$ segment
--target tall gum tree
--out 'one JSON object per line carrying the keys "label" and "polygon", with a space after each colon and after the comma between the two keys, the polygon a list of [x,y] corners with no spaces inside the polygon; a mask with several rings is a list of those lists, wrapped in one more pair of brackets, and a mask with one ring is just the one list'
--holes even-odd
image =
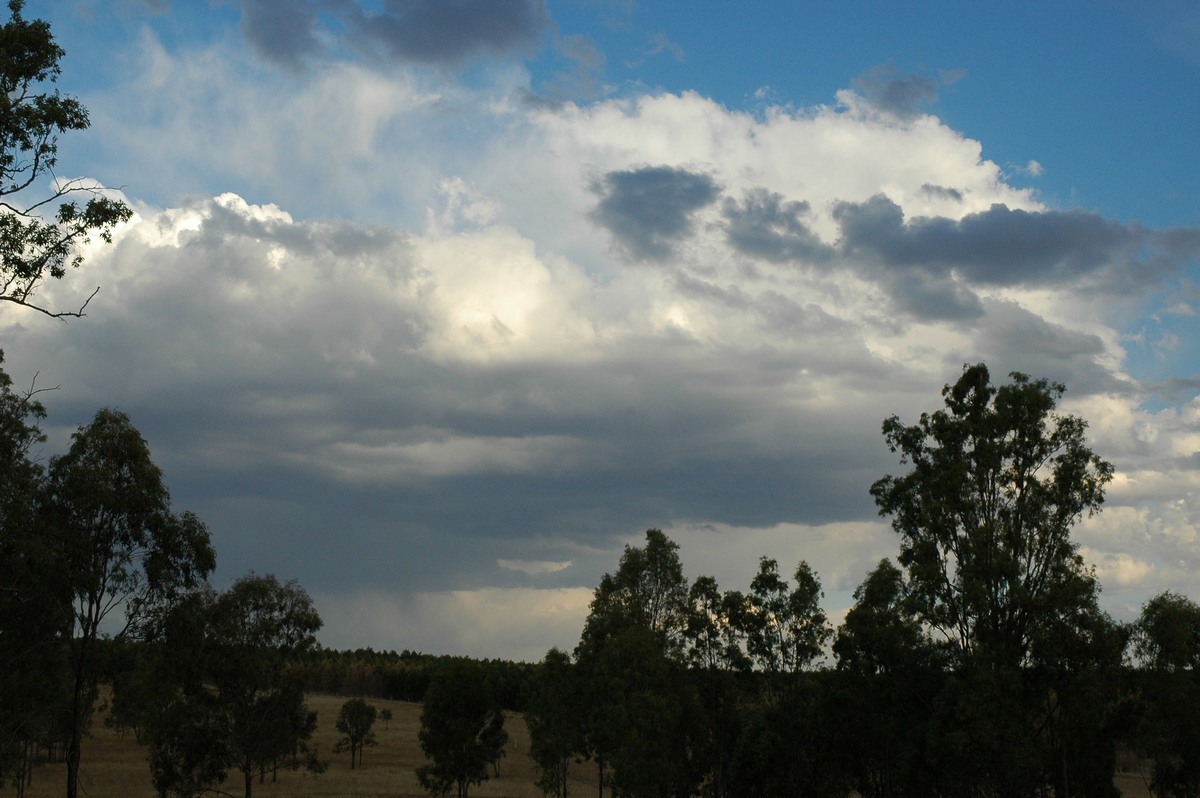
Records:
{"label": "tall gum tree", "polygon": [[900,563],[907,569],[911,594],[924,621],[947,640],[959,664],[996,668],[1018,667],[1028,662],[1032,641],[1046,630],[1040,628],[1091,604],[1098,589],[1093,573],[1085,565],[1069,535],[1075,522],[1099,510],[1113,467],[1093,453],[1085,441],[1086,421],[1054,412],[1065,387],[1013,372],[1010,383],[994,388],[985,364],[966,366],[958,382],[943,389],[944,409],[922,415],[916,425],[904,425],[895,415],[884,421],[882,430],[889,447],[912,469],[902,476],[885,476],[870,488],[881,515],[889,515],[901,541]]}
{"label": "tall gum tree", "polygon": [[100,410],[91,423],[73,434],[69,452],[50,461],[45,499],[45,516],[58,553],[71,598],[72,630],[69,649],[72,685],[70,734],[67,751],[67,797],[76,798],[82,739],[90,719],[99,676],[97,641],[104,636],[120,639],[144,633],[181,594],[200,585],[215,566],[215,557],[205,525],[193,514],[173,515],[161,471],[152,461],[148,445],[126,414],[108,408]]}

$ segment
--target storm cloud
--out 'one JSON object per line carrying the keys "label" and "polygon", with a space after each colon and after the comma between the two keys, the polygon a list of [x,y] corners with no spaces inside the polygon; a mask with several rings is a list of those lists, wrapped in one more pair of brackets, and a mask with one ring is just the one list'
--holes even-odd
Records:
{"label": "storm cloud", "polygon": [[[977,286],[1052,285],[1078,284],[1086,279],[1099,286],[1124,284],[1126,278],[1150,282],[1162,277],[1164,270],[1200,252],[1191,237],[1179,231],[1162,236],[1137,225],[1126,225],[1087,211],[1031,211],[995,204],[986,211],[967,214],[961,218],[923,217],[906,220],[902,208],[888,197],[879,194],[863,203],[838,203],[832,212],[841,229],[840,246],[845,256],[877,262],[888,268],[918,270],[934,276],[954,274]],[[1166,261],[1145,251],[1160,241],[1171,245]]]}
{"label": "storm cloud", "polygon": [[748,256],[775,261],[821,262],[829,260],[833,254],[833,247],[823,243],[804,221],[812,213],[808,201],[787,201],[780,195],[760,188],[748,191],[740,202],[731,198],[724,200],[723,211],[729,243],[736,250]]}
{"label": "storm cloud", "polygon": [[602,197],[591,217],[611,232],[621,246],[637,259],[661,259],[671,254],[673,243],[692,233],[692,213],[717,201],[720,191],[716,182],[708,175],[679,168],[656,166],[607,173],[593,185],[593,191]]}
{"label": "storm cloud", "polygon": [[[482,57],[506,58],[527,56],[537,49],[551,22],[543,0],[385,0],[381,11],[367,11],[355,0],[240,0],[243,15],[241,29],[248,43],[264,59],[289,68],[298,68],[308,61],[332,56],[321,42],[342,39],[349,47],[369,57],[397,63],[432,66],[442,68],[457,67]],[[323,24],[322,14],[336,21],[334,28]]]}

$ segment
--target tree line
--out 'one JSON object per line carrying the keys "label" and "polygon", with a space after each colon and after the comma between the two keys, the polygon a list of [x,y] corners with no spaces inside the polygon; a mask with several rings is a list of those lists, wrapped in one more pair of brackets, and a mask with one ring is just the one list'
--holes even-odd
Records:
{"label": "tree line", "polygon": [[883,435],[908,472],[876,481],[870,491],[900,538],[899,556],[879,562],[854,592],[854,604],[835,630],[823,610],[820,578],[805,561],[785,573],[776,560],[764,556],[748,590],[720,590],[712,577],[685,579],[677,545],[656,528],[646,532],[644,546],[627,546],[615,572],[602,577],[574,652],[553,649],[543,659],[526,713],[542,789],[551,796],[572,795],[571,769],[588,767],[603,795],[643,798],[790,796],[926,796],[1008,798],[1114,796],[1119,751],[1140,755],[1148,763],[1145,778],[1154,796],[1200,796],[1200,606],[1170,591],[1150,600],[1135,623],[1119,624],[1098,607],[1099,584],[1069,535],[1075,522],[1099,509],[1113,469],[1086,446],[1084,420],[1054,411],[1064,386],[1014,373],[1008,384],[993,386],[986,365],[973,365],[943,391],[944,407],[907,426],[894,417],[883,422]]}

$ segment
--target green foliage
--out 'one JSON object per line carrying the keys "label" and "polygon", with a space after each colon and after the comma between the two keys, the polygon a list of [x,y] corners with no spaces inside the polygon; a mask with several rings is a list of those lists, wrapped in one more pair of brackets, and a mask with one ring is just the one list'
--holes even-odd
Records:
{"label": "green foliage", "polygon": [[840,712],[833,727],[846,760],[848,776],[855,790],[865,798],[929,794],[927,774],[921,766],[922,742],[928,731],[923,717],[928,712],[921,699],[938,693],[938,661],[909,600],[902,572],[889,559],[883,559],[854,592],[855,603],[838,630],[833,645],[838,671],[837,688]]}
{"label": "green foliage", "polygon": [[[347,700],[341,708],[335,726],[338,732],[343,735],[337,742],[334,749],[335,753],[349,752],[351,756],[351,769],[355,769],[355,758],[360,765],[364,747],[378,745],[372,728],[376,718],[376,708],[360,698]],[[387,710],[389,720],[392,714]]]}
{"label": "green foliage", "polygon": [[567,653],[555,648],[549,651],[540,664],[535,678],[534,691],[525,714],[530,736],[530,755],[539,770],[537,784],[546,795],[558,798],[568,798],[570,762],[585,751],[584,728],[586,712],[578,672]]}
{"label": "green foliage", "polygon": [[0,367],[0,674],[0,780],[22,781],[31,764],[31,748],[48,727],[48,711],[58,706],[61,642],[70,614],[57,557],[39,522],[38,507],[44,472],[31,455],[31,449],[45,439],[37,425],[46,413],[32,395],[13,392],[11,377]]}
{"label": "green foliage", "polygon": [[1135,651],[1148,670],[1143,674],[1137,733],[1138,748],[1155,762],[1150,788],[1158,798],[1197,798],[1200,794],[1200,725],[1195,722],[1200,713],[1200,619],[1200,606],[1183,596],[1165,591],[1146,603],[1136,625],[1135,636]]}
{"label": "green foliage", "polygon": [[762,556],[759,570],[751,582],[751,590],[739,611],[735,612],[731,620],[746,636],[747,651],[756,666],[767,674],[794,674],[809,666],[821,653],[824,645],[832,633],[820,605],[822,594],[819,579],[806,562],[801,561],[795,569],[795,588],[779,575],[777,560]]}
{"label": "green foliage", "polygon": [[1113,468],[1085,446],[1083,419],[1053,413],[1064,386],[1014,373],[1010,384],[993,388],[986,365],[967,366],[958,382],[942,390],[946,409],[922,415],[918,424],[906,427],[894,415],[882,424],[889,448],[913,466],[907,475],[883,477],[870,488],[882,514],[891,515],[893,526],[901,538],[900,561],[908,573],[912,596],[925,622],[954,643],[957,659],[997,667],[1014,667],[1025,664],[1040,625],[1054,622],[1096,593],[1095,581],[1070,538],[1070,529],[1083,514],[1098,511]]}
{"label": "green foliage", "polygon": [[[132,217],[132,210],[122,202],[103,195],[102,190],[83,180],[62,181],[53,176],[60,133],[89,127],[87,111],[79,101],[48,88],[58,78],[64,50],[54,41],[48,22],[22,18],[23,0],[9,0],[10,18],[0,29],[0,300],[22,305],[54,317],[82,315],[87,301],[76,311],[53,311],[35,304],[34,294],[46,277],[60,278],[83,261],[76,247],[96,235],[109,242],[113,228]],[[52,179],[46,195],[30,196],[40,178]]]}
{"label": "green foliage", "polygon": [[503,731],[504,718],[480,668],[470,661],[454,659],[445,661],[435,674],[425,698],[419,735],[422,750],[432,762],[417,769],[418,779],[423,788],[435,795],[447,795],[453,790],[459,798],[466,798],[470,787],[488,779],[488,766],[499,759],[507,742],[507,733]]}
{"label": "green foliage", "polygon": [[70,659],[72,683],[71,734],[67,752],[68,798],[76,796],[82,739],[90,720],[100,672],[96,644],[105,621],[115,614],[124,617],[113,636],[119,640],[129,635],[149,634],[155,622],[180,594],[201,584],[216,564],[206,527],[192,514],[173,516],[160,469],[152,462],[148,445],[124,413],[103,408],[88,425],[75,432],[68,453],[51,459],[45,490],[45,516],[69,593],[73,611]]}
{"label": "green foliage", "polygon": [[1135,652],[1139,659],[1151,668],[1158,670],[1173,671],[1191,670],[1200,673],[1200,605],[1181,595],[1167,591],[1152,598],[1144,607],[1136,627],[1134,642]]}
{"label": "green foliage", "polygon": [[[179,599],[164,620],[154,678],[158,711],[151,717],[149,733],[152,770],[159,793],[187,796],[196,788],[212,789],[232,771],[242,773],[245,798],[251,798],[254,775],[285,762],[298,767],[317,719],[304,705],[304,684],[290,665],[314,650],[321,621],[307,593],[294,580],[281,584],[275,576],[250,573],[220,595],[206,588]],[[304,765],[321,766],[313,756]]]}
{"label": "green foliage", "polygon": [[659,529],[648,529],[645,534],[646,542],[644,547],[625,546],[616,574],[605,574],[595,592],[583,635],[586,644],[599,643],[606,637],[626,627],[635,626],[649,630],[659,637],[664,650],[675,656],[681,653],[684,635],[688,626],[689,606],[688,587],[678,555],[678,545],[669,539]]}
{"label": "green foliage", "polygon": [[832,646],[840,669],[866,676],[909,671],[922,664],[928,652],[927,640],[912,605],[907,599],[907,591],[902,572],[887,559],[883,559],[854,592],[855,605],[849,610]]}

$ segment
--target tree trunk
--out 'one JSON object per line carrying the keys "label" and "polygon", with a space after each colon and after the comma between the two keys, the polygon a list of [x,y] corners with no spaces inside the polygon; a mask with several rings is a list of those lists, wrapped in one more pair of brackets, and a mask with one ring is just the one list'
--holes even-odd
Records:
{"label": "tree trunk", "polygon": [[90,697],[86,682],[86,676],[83,669],[83,652],[78,655],[75,665],[74,684],[72,700],[71,723],[66,754],[67,780],[66,798],[78,798],[78,782],[81,757],[82,736],[87,714],[86,700]]}

